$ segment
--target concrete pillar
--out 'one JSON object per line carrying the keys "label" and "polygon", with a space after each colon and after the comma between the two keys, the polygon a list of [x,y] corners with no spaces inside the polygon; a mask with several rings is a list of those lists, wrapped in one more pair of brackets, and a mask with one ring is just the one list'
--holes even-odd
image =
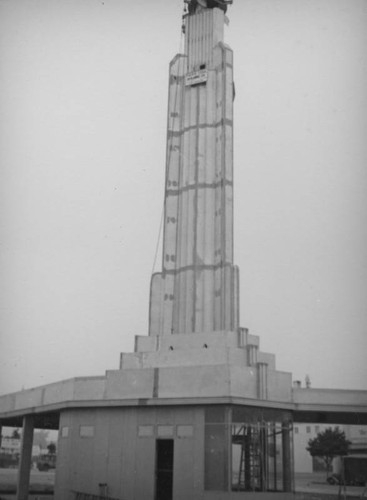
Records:
{"label": "concrete pillar", "polygon": [[268,367],[267,363],[259,362],[257,363],[258,369],[258,398],[266,400],[268,397]]}
{"label": "concrete pillar", "polygon": [[254,345],[250,344],[248,344],[247,347],[247,360],[248,366],[256,366],[258,361],[257,362],[258,356],[258,347]]}
{"label": "concrete pillar", "polygon": [[291,432],[291,427],[289,422],[285,421],[282,425],[282,444],[283,466],[283,491],[288,492],[292,492],[292,465],[291,442],[290,434]]}
{"label": "concrete pillar", "polygon": [[17,492],[16,499],[19,500],[28,500],[28,496],[30,477],[31,462],[32,456],[33,435],[34,427],[33,416],[23,416],[23,425],[21,445],[21,450],[19,467],[18,472]]}

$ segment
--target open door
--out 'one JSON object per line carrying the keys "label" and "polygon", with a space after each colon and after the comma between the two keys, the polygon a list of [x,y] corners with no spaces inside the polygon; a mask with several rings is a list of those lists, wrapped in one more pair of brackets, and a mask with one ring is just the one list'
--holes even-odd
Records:
{"label": "open door", "polygon": [[174,439],[158,439],[156,442],[156,472],[155,495],[155,500],[172,500],[173,496],[173,471],[174,449]]}

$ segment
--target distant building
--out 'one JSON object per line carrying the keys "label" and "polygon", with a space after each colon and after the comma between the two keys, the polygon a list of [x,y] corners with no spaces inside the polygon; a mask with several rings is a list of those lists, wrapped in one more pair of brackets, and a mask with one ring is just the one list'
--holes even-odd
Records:
{"label": "distant building", "polygon": [[352,443],[350,447],[350,453],[357,454],[367,454],[367,426],[347,426],[345,425],[340,427],[345,433],[347,439]]}
{"label": "distant building", "polygon": [[[1,439],[0,454],[0,467],[15,466],[18,462],[20,457],[21,451],[21,440],[7,436],[3,436]],[[32,445],[32,458],[37,458],[41,453],[41,449],[39,445]]]}
{"label": "distant building", "polygon": [[19,457],[20,453],[21,445],[21,440],[17,438],[7,437],[9,436],[6,436],[2,437],[1,442],[0,452],[6,454]]}
{"label": "distant building", "polygon": [[[18,456],[19,458],[21,447],[21,439],[16,439],[11,437],[3,436],[1,440],[0,452],[5,454],[9,454],[13,456]],[[42,451],[41,447],[38,445],[32,445],[32,457],[36,457],[40,455]]]}
{"label": "distant building", "polygon": [[[301,424],[294,424],[294,466],[295,472],[306,473],[315,472],[324,468],[324,465],[321,459],[311,457],[310,453],[306,449],[309,440],[315,438],[319,432],[323,432],[326,428],[335,428],[336,425],[316,424]],[[345,434],[347,439],[352,443],[350,447],[350,453],[358,453],[363,454],[367,453],[367,426],[347,425],[337,425]]]}

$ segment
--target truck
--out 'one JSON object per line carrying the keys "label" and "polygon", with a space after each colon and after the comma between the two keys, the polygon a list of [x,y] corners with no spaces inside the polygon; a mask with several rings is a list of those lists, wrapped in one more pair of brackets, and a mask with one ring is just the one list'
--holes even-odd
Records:
{"label": "truck", "polygon": [[329,484],[340,484],[348,486],[362,486],[367,485],[367,454],[355,454],[342,457],[340,473],[331,475],[327,480]]}

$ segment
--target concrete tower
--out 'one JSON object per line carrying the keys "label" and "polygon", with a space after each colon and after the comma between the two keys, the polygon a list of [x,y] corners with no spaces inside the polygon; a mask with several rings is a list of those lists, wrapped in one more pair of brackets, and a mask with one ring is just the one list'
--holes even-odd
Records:
{"label": "concrete tower", "polygon": [[259,351],[259,338],[239,325],[239,287],[238,270],[233,261],[233,53],[223,40],[228,0],[186,0],[189,12],[184,17],[185,53],[177,55],[170,63],[163,247],[162,272],[152,275],[150,297],[149,336],[136,336],[134,353],[120,353],[120,368],[123,373],[108,375],[119,380],[124,376],[134,376],[134,392],[139,385],[143,390],[142,395],[152,393],[154,397],[195,396],[235,396],[268,399],[289,398],[291,385],[290,375],[276,371],[274,355]]}
{"label": "concrete tower", "polygon": [[170,64],[164,224],[162,272],[153,275],[151,284],[149,334],[155,336],[185,333],[203,333],[219,331],[236,331],[239,326],[238,268],[233,263],[233,57],[231,49],[223,43],[226,3],[221,0],[187,0],[189,12],[185,19],[185,53],[176,56]]}

